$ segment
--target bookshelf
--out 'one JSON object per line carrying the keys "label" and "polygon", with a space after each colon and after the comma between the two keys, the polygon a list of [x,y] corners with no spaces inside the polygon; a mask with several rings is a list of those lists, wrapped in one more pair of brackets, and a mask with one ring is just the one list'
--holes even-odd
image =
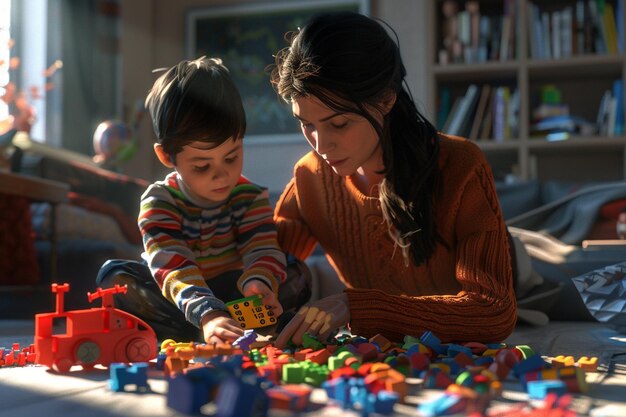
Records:
{"label": "bookshelf", "polygon": [[[626,179],[626,136],[624,126],[624,84],[626,80],[626,63],[624,23],[626,19],[625,0],[493,0],[463,1],[435,0],[426,6],[430,24],[428,53],[431,58],[425,73],[432,85],[428,100],[431,116],[441,131],[474,139],[484,152],[498,181],[513,178],[523,180],[610,181]],[[486,104],[480,104],[482,94],[488,94]],[[459,116],[459,109],[470,109]]]}

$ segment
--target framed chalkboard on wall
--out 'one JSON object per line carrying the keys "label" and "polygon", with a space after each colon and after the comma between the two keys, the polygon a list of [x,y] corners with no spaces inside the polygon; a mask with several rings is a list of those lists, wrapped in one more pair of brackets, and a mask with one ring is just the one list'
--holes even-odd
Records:
{"label": "framed chalkboard on wall", "polygon": [[261,141],[288,141],[301,139],[298,124],[291,114],[291,108],[279,99],[269,82],[269,76],[265,68],[274,63],[273,55],[280,49],[286,46],[285,33],[295,31],[305,23],[308,18],[317,13],[325,11],[349,10],[369,15],[369,0],[300,0],[296,1],[278,1],[271,3],[260,3],[193,9],[186,13],[186,55],[189,60],[202,56],[219,57],[229,69],[241,93],[247,117],[247,129],[246,138]]}

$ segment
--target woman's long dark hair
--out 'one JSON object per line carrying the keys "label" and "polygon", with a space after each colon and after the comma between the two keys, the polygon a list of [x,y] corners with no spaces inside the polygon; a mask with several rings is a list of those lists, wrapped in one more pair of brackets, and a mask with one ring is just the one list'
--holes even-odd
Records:
{"label": "woman's long dark hair", "polygon": [[[286,101],[305,96],[315,96],[332,110],[358,114],[368,119],[379,135],[383,156],[385,178],[380,185],[379,194],[383,218],[398,231],[391,234],[407,258],[408,252],[418,266],[432,257],[437,241],[441,241],[435,224],[433,202],[435,184],[440,174],[437,163],[439,148],[439,141],[436,129],[418,110],[405,82],[406,71],[401,58],[398,45],[379,22],[351,11],[317,15],[290,39],[290,46],[278,52],[271,74],[271,81],[278,94]],[[381,105],[391,92],[395,93],[395,103],[380,125],[366,108],[374,106],[381,110]]]}

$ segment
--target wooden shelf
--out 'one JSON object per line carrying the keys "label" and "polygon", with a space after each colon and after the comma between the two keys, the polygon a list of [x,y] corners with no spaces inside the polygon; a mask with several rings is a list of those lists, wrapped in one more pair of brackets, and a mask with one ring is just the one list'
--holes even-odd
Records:
{"label": "wooden shelf", "polygon": [[519,143],[520,143],[519,139],[510,139],[503,142],[496,142],[492,140],[480,140],[476,141],[479,147],[484,151],[503,151],[516,150],[520,147]]}
{"label": "wooden shelf", "polygon": [[515,77],[519,68],[519,64],[514,61],[501,62],[497,61],[491,61],[486,63],[466,64],[459,64],[435,65],[433,68],[433,73],[439,80],[447,80],[457,78],[462,74],[474,77],[487,76],[491,76],[495,75],[500,76],[508,76]]}
{"label": "wooden shelf", "polygon": [[529,76],[534,77],[560,77],[567,76],[582,77],[621,76],[625,60],[624,55],[614,55],[605,54],[601,55],[592,55],[574,56],[566,58],[543,60],[530,60],[526,64]]}
{"label": "wooden shelf", "polygon": [[569,139],[558,141],[548,141],[542,138],[528,139],[528,148],[537,150],[544,149],[587,149],[591,148],[598,149],[611,149],[613,150],[623,148],[626,144],[626,137],[573,137]]}
{"label": "wooden shelf", "polygon": [[[516,37],[514,43],[515,53],[504,60],[493,59],[482,62],[465,63],[449,58],[446,64],[439,64],[439,51],[444,48],[442,31],[444,27],[443,0],[437,0],[425,6],[428,25],[426,29],[430,43],[427,48],[432,57],[425,69],[432,85],[429,91],[430,116],[433,120],[438,109],[441,92],[445,89],[450,109],[456,100],[465,95],[470,84],[475,84],[481,91],[481,86],[487,84],[492,87],[505,86],[518,91],[519,105],[516,114],[518,123],[512,137],[499,142],[487,139],[476,142],[499,175],[513,174],[521,180],[537,179],[542,180],[569,178],[588,180],[626,180],[626,136],[618,130],[616,136],[572,136],[566,140],[550,141],[544,138],[531,137],[532,114],[546,85],[552,85],[561,92],[563,104],[569,105],[569,114],[593,123],[597,121],[602,96],[618,80],[626,85],[626,52],[573,54],[559,58],[538,59],[531,56],[531,42],[528,19],[532,4],[543,14],[551,16],[568,8],[575,13],[577,0],[479,0],[480,16],[499,19],[503,14],[507,3],[516,7],[513,17]],[[605,0],[617,13],[617,0]],[[457,1],[459,13],[465,10],[465,1]],[[626,7],[624,7],[619,18],[626,22]],[[626,112],[622,109],[621,117],[626,119]],[[459,19],[455,22],[460,26],[463,19]],[[442,129],[442,120],[437,121]],[[457,55],[465,59],[468,55]],[[462,136],[467,134],[451,132]]]}

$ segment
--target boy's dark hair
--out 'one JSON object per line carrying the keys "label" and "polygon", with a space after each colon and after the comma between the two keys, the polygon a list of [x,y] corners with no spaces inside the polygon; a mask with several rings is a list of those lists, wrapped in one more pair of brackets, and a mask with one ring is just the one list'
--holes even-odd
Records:
{"label": "boy's dark hair", "polygon": [[246,119],[241,97],[227,69],[219,58],[210,58],[202,57],[194,60],[185,60],[170,68],[156,80],[147,96],[145,104],[150,113],[158,143],[162,145],[165,152],[172,157],[179,153],[185,145],[195,141],[207,142],[218,146],[229,138],[240,139],[246,132]]}

